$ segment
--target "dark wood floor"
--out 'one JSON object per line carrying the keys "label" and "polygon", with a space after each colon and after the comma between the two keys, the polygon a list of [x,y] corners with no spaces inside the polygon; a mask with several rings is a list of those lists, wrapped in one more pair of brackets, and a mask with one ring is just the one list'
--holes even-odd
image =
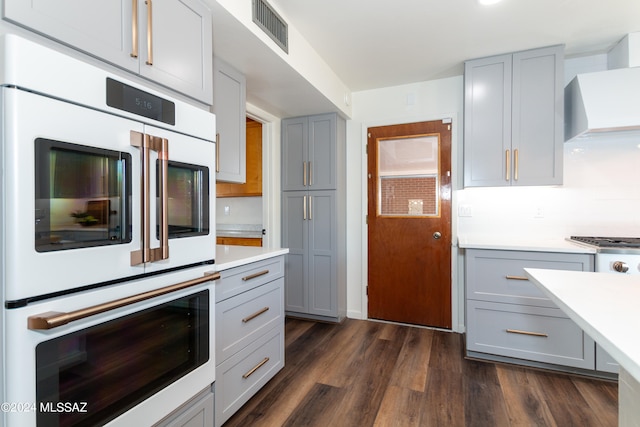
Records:
{"label": "dark wood floor", "polygon": [[462,335],[458,334],[377,322],[348,319],[340,326],[292,319],[286,319],[286,367],[224,425],[226,426],[464,426],[617,426],[617,384],[609,382],[512,366],[463,359]]}

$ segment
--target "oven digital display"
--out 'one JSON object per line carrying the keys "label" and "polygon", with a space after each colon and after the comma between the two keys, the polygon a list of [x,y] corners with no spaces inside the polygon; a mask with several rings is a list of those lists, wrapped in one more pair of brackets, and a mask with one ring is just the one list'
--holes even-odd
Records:
{"label": "oven digital display", "polygon": [[107,92],[106,90],[107,105],[121,110],[166,123],[171,125],[175,125],[175,103],[112,79],[107,77]]}

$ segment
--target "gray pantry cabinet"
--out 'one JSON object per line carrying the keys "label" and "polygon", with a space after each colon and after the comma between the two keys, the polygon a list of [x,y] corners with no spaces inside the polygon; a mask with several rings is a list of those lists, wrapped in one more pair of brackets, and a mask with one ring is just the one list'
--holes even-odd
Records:
{"label": "gray pantry cabinet", "polygon": [[221,278],[215,281],[215,295],[216,299],[215,316],[215,350],[216,354],[215,411],[215,426],[220,426],[231,416],[284,367],[284,256],[279,256],[221,271]]}
{"label": "gray pantry cabinet", "polygon": [[346,123],[337,113],[313,116],[284,119],[282,125],[282,246],[289,249],[286,264],[285,289],[285,310],[287,315],[334,322],[342,321],[346,315],[346,272],[345,261],[346,241],[345,236],[346,216],[345,178]]}
{"label": "gray pantry cabinet", "polygon": [[596,368],[596,349],[594,341],[532,283],[525,277],[524,268],[534,268],[585,271],[594,271],[594,255],[587,254],[500,250],[466,249],[465,255],[466,309],[466,347],[468,356],[486,359],[588,374],[603,370]]}
{"label": "gray pantry cabinet", "polygon": [[466,61],[464,79],[464,186],[502,186],[555,185],[562,184],[563,130],[564,93],[563,88],[564,69],[563,45],[537,49]]}
{"label": "gray pantry cabinet", "polygon": [[3,18],[136,74],[208,104],[212,104],[212,19],[210,9],[201,0],[185,0],[149,2],[142,0],[117,0],[98,2],[78,2],[5,0]]}
{"label": "gray pantry cabinet", "polygon": [[214,89],[212,111],[216,116],[216,180],[225,182],[246,183],[246,79],[244,75],[219,58],[214,57],[213,64],[213,91]]}

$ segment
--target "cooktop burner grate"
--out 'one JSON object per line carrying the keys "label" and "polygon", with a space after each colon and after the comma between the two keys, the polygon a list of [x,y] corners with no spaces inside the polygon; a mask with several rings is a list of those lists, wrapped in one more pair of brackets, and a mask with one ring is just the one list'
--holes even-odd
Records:
{"label": "cooktop burner grate", "polygon": [[571,236],[570,239],[587,244],[592,245],[599,247],[606,248],[640,248],[640,238],[632,237],[597,237],[575,236]]}

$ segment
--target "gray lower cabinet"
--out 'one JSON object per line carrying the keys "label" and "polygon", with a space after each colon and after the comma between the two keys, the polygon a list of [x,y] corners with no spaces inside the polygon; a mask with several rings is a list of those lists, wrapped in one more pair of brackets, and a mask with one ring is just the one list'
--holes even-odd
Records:
{"label": "gray lower cabinet", "polygon": [[117,66],[208,104],[212,103],[212,17],[208,6],[200,0],[186,0],[151,2],[140,0],[116,0],[100,2],[66,1],[40,1],[4,0],[3,19],[27,28]]}
{"label": "gray lower cabinet", "polygon": [[285,311],[287,315],[339,323],[346,315],[346,270],[345,266],[346,234],[345,158],[346,148],[346,125],[344,120],[334,113],[316,116],[287,119],[282,122],[282,215],[282,246],[290,249],[286,259],[285,298]]}
{"label": "gray lower cabinet", "polygon": [[537,268],[582,271],[594,271],[594,255],[585,254],[467,249],[465,255],[466,299],[466,347],[468,356],[550,367],[557,369],[576,368],[585,371],[595,371],[595,342],[545,296],[524,274],[524,268]]}
{"label": "gray lower cabinet", "polygon": [[220,426],[244,404],[279,371],[284,367],[284,255],[221,271],[221,278],[215,282],[216,304],[215,340],[216,356],[216,371],[215,426]]}
{"label": "gray lower cabinet", "polygon": [[544,48],[472,60],[465,62],[464,125],[464,186],[562,185],[564,84],[563,63],[563,45]]}
{"label": "gray lower cabinet", "polygon": [[213,389],[207,388],[187,402],[175,411],[166,417],[158,423],[153,427],[209,427],[213,425],[214,419],[214,394]]}
{"label": "gray lower cabinet", "polygon": [[214,67],[213,71],[214,91],[212,110],[216,115],[216,128],[217,132],[216,141],[216,181],[246,183],[246,80],[244,75],[219,58],[214,58]]}

